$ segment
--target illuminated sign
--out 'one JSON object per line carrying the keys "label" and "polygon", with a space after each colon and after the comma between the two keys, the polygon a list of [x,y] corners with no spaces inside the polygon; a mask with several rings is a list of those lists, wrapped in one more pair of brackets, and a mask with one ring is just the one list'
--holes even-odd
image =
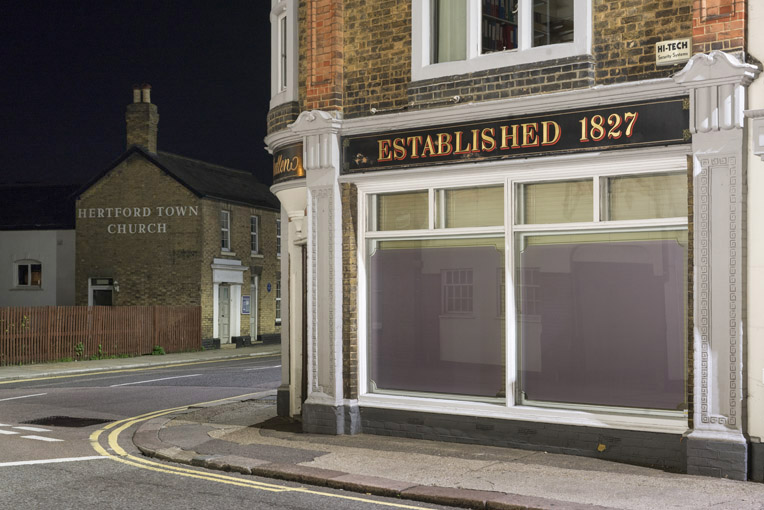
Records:
{"label": "illuminated sign", "polygon": [[274,153],[273,174],[273,182],[274,184],[294,179],[305,177],[305,171],[303,167],[302,159],[303,145],[300,143],[285,147]]}

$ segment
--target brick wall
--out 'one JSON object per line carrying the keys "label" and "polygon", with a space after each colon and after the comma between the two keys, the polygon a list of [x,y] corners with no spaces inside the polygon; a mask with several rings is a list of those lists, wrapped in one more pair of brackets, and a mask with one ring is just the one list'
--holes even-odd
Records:
{"label": "brick wall", "polygon": [[303,0],[300,4],[300,76],[304,91],[300,98],[304,110],[320,109],[325,110],[342,110],[343,58],[343,0],[314,0],[308,3]]}
{"label": "brick wall", "polygon": [[[212,338],[214,317],[217,312],[213,307],[214,297],[213,276],[211,268],[214,258],[238,260],[248,269],[244,271],[241,295],[251,295],[251,283],[253,274],[259,273],[258,302],[259,312],[258,331],[254,332],[250,331],[250,315],[240,314],[241,335],[250,335],[255,339],[258,334],[280,333],[280,325],[276,324],[275,315],[276,275],[280,268],[280,260],[276,255],[276,212],[270,210],[258,209],[216,200],[204,199],[202,207],[203,224],[201,270],[202,334],[204,338]],[[220,212],[222,208],[229,211],[231,224],[230,233],[231,251],[222,251],[221,246]],[[251,216],[258,216],[260,220],[259,253],[251,253]],[[271,283],[271,292],[267,290],[267,283]]]}
{"label": "brick wall", "polygon": [[[200,305],[199,262],[201,258],[200,228],[201,222],[200,200],[192,193],[141,156],[132,155],[83,194],[77,203],[76,246],[76,301],[78,305],[88,305],[88,277],[110,277],[119,283],[119,292],[113,292],[114,305]],[[109,208],[139,208],[142,216],[118,217],[108,218]],[[173,207],[173,216],[167,214],[165,207]],[[79,210],[87,210],[87,217],[80,217]],[[95,213],[95,218],[89,217],[91,208]]]}
{"label": "brick wall", "polygon": [[687,38],[692,36],[692,0],[595,0],[593,6],[594,15],[593,26],[594,43],[593,48],[597,66],[596,74],[597,84],[604,84],[672,76],[683,66],[655,66],[655,43],[664,40]]}
{"label": "brick wall", "polygon": [[286,129],[288,125],[296,120],[300,112],[299,103],[295,101],[293,101],[276,106],[269,111],[267,117],[267,134],[269,134]]}
{"label": "brick wall", "polygon": [[707,53],[713,50],[734,51],[741,51],[745,49],[746,9],[746,2],[742,0],[693,0],[693,7],[692,31],[693,39],[693,53]]}
{"label": "brick wall", "polygon": [[358,379],[357,370],[358,366],[357,349],[358,338],[357,333],[357,295],[358,283],[357,260],[357,221],[357,189],[355,185],[343,183],[341,187],[342,208],[343,286],[343,390],[345,399],[356,399],[358,395]]}
{"label": "brick wall", "polygon": [[371,107],[381,109],[396,108],[407,105],[408,100],[406,87],[411,78],[411,1],[383,0],[372,2],[361,0],[347,0],[345,4],[345,93],[344,112],[346,118],[369,115]]}

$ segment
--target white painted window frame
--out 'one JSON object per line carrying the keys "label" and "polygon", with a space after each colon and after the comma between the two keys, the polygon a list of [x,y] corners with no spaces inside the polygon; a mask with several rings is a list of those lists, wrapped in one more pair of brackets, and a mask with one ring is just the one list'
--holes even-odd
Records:
{"label": "white painted window frame", "polygon": [[[271,0],[270,20],[271,24],[271,95],[270,108],[289,102],[297,100],[298,96],[297,78],[298,74],[298,4],[297,0]],[[286,41],[286,83],[282,79],[284,69],[281,57],[284,39]],[[287,32],[285,39],[282,33],[285,24]]]}
{"label": "white painted window frame", "polygon": [[[446,171],[441,167],[360,176],[355,182],[358,188],[358,353],[359,403],[365,406],[389,409],[488,417],[615,429],[675,433],[685,433],[688,423],[688,411],[637,410],[625,408],[598,406],[533,405],[521,403],[517,395],[517,348],[506,348],[506,399],[466,399],[451,395],[430,395],[400,392],[374,393],[369,383],[368,306],[367,267],[368,241],[373,239],[400,238],[425,235],[430,239],[441,236],[497,233],[505,237],[505,267],[514,268],[514,232],[537,229],[537,225],[514,225],[515,212],[513,192],[516,183],[550,181],[580,178],[598,178],[616,175],[633,175],[686,170],[687,145],[646,149],[615,151],[608,153],[574,154],[532,159],[454,165]],[[430,228],[416,231],[384,232],[369,232],[367,227],[374,194],[428,189],[432,204],[436,189],[474,187],[472,186],[505,185],[505,226],[461,229],[435,228],[431,204]],[[579,226],[587,229],[687,227],[687,217],[659,219],[598,222],[559,225],[560,229],[571,230]],[[507,346],[517,346],[516,313],[513,277],[514,270],[506,272],[505,295],[507,328],[505,341]]]}
{"label": "white painted window frame", "polygon": [[260,218],[256,215],[252,215],[250,218],[250,240],[251,254],[256,255],[260,253],[259,238],[259,232]]}
{"label": "white painted window frame", "polygon": [[282,321],[281,313],[282,309],[281,283],[281,272],[277,272],[276,276],[275,285],[275,307],[274,311],[275,319],[275,324],[280,325]]}
{"label": "white painted window frame", "polygon": [[[41,261],[33,259],[22,259],[20,260],[14,261],[13,268],[13,277],[14,287],[18,289],[33,290],[41,290],[43,287],[43,278],[42,274],[43,270],[43,264]],[[34,265],[40,265],[40,285],[35,285],[31,284],[32,266]],[[30,283],[24,284],[20,283],[18,273],[19,267],[27,266],[28,278]]]}
{"label": "white painted window frame", "polygon": [[520,23],[517,49],[485,54],[481,54],[481,0],[467,0],[467,10],[464,15],[467,26],[467,60],[438,63],[431,62],[432,50],[432,0],[412,0],[412,82],[470,73],[492,69],[591,54],[592,42],[592,0],[575,0],[574,9],[574,42],[532,47],[531,31],[523,30],[523,26],[532,26],[533,0],[517,0],[519,5]]}
{"label": "white painted window frame", "polygon": [[[220,211],[219,221],[220,225],[221,239],[221,252],[231,252],[231,212],[224,209]],[[223,223],[223,218],[225,218],[225,226]]]}
{"label": "white painted window frame", "polygon": [[281,216],[277,214],[275,219],[276,227],[276,255],[279,259],[281,257],[282,241],[282,233]]}

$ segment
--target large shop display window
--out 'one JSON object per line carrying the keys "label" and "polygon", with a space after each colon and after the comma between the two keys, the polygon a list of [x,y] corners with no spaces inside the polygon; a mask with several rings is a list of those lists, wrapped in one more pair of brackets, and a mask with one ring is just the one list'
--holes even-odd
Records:
{"label": "large shop display window", "polygon": [[687,185],[685,172],[579,177],[562,180],[508,180],[500,185],[427,189],[367,195],[366,254],[368,391],[373,393],[468,400],[530,406],[566,408],[607,407],[663,412],[686,410]]}

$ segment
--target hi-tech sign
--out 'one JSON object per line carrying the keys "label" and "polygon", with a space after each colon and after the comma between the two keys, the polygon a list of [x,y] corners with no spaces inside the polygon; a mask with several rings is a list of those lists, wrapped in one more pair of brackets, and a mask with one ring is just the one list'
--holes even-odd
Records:
{"label": "hi-tech sign", "polygon": [[691,56],[691,38],[682,39],[658,42],[655,46],[656,60],[656,65],[660,66],[665,65],[673,65],[685,62],[689,60]]}
{"label": "hi-tech sign", "polygon": [[689,115],[687,98],[677,98],[630,103],[531,116],[513,117],[460,124],[450,124],[435,128],[388,132],[369,135],[343,137],[343,174],[451,163],[481,161],[546,155],[573,152],[596,151],[682,143],[689,141]]}

